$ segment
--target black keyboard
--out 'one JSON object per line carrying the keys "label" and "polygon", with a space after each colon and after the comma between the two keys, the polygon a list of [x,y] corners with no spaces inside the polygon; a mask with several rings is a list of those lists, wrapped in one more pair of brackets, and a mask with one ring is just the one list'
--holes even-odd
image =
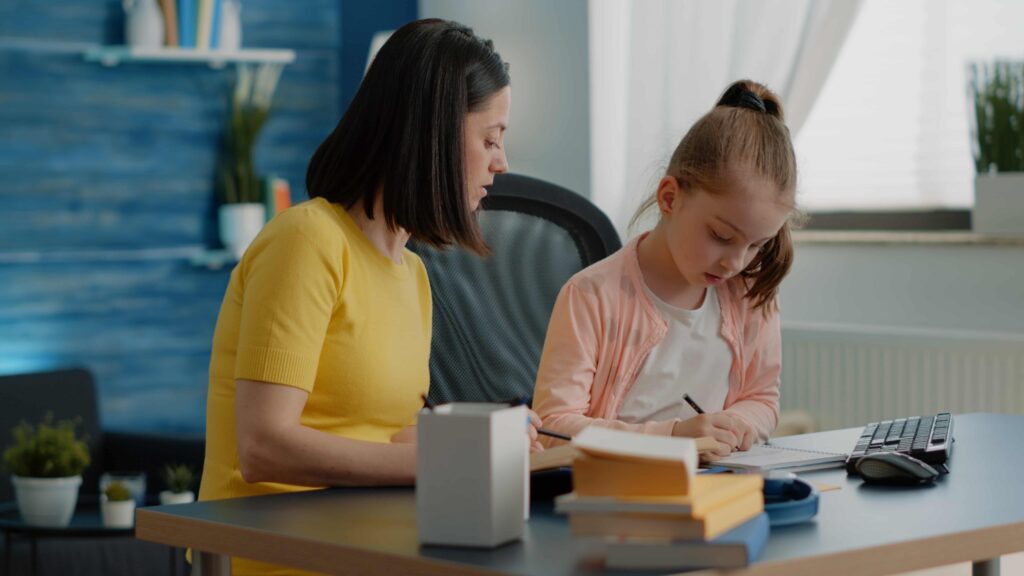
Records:
{"label": "black keyboard", "polygon": [[937,467],[942,472],[947,472],[945,464],[951,453],[954,440],[953,433],[953,420],[950,413],[944,412],[929,416],[917,416],[866,424],[846,464],[847,471],[852,474],[856,473],[856,464],[863,455],[879,452],[894,451],[909,455]]}

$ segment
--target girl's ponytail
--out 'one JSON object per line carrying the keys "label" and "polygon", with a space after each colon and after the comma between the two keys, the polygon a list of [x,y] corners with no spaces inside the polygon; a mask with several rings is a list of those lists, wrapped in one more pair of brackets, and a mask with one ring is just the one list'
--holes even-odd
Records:
{"label": "girl's ponytail", "polygon": [[[747,170],[774,184],[782,202],[794,203],[797,175],[796,161],[789,131],[784,122],[783,107],[778,96],[762,84],[748,80],[739,80],[728,87],[718,101],[715,107],[694,124],[680,142],[672,156],[666,175],[675,177],[685,192],[699,188],[711,194],[728,193],[730,180],[738,169]],[[793,215],[776,236],[764,245],[751,263],[740,273],[747,285],[745,297],[766,314],[775,308],[779,284],[792,267],[793,255],[791,228],[799,225],[801,216],[794,206]],[[646,211],[657,205],[657,197],[651,197],[641,205],[630,224],[636,224]]]}

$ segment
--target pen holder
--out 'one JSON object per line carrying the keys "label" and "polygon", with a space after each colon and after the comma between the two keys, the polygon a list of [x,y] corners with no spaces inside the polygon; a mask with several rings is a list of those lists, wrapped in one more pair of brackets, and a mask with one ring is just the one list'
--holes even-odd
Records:
{"label": "pen holder", "polygon": [[524,504],[527,500],[528,447],[526,437],[527,410],[524,406],[510,407],[495,404],[455,403],[440,406],[418,415],[416,503],[419,541],[424,544],[482,547],[493,547],[521,538],[524,530]]}

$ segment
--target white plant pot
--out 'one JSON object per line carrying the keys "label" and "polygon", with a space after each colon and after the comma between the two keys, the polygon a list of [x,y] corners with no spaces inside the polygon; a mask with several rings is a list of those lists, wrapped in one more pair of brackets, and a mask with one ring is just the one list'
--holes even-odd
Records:
{"label": "white plant pot", "polygon": [[101,499],[101,513],[104,526],[112,528],[131,528],[134,524],[134,515],[136,504],[133,499],[126,500],[112,501],[108,500],[106,496],[102,494]]}
{"label": "white plant pot", "polygon": [[174,492],[167,490],[159,492],[159,501],[161,505],[182,504],[191,503],[195,501],[195,497],[194,492],[190,491],[180,492]]}
{"label": "white plant pot", "polygon": [[236,258],[240,259],[251,242],[258,234],[266,220],[266,212],[265,205],[261,203],[243,203],[239,204],[224,204],[219,207],[219,230],[221,242]]}
{"label": "white plant pot", "polygon": [[975,179],[975,202],[972,217],[972,227],[975,232],[981,234],[1019,236],[1024,237],[1024,173],[978,174]]}
{"label": "white plant pot", "polygon": [[82,482],[82,476],[55,478],[43,478],[21,477],[12,475],[11,479],[14,487],[20,513],[26,524],[34,526],[63,527],[68,525],[73,515],[77,501],[79,488]]}

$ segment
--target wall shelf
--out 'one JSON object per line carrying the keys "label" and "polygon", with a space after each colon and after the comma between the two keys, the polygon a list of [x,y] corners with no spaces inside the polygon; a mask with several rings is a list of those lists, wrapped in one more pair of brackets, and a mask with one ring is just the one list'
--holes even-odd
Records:
{"label": "wall shelf", "polygon": [[228,64],[289,64],[295,60],[295,50],[283,49],[245,49],[229,51],[225,50],[204,50],[173,48],[142,48],[126,46],[99,46],[84,50],[85,61],[96,62],[109,67],[131,62],[162,63],[204,63],[213,68],[221,68]]}

